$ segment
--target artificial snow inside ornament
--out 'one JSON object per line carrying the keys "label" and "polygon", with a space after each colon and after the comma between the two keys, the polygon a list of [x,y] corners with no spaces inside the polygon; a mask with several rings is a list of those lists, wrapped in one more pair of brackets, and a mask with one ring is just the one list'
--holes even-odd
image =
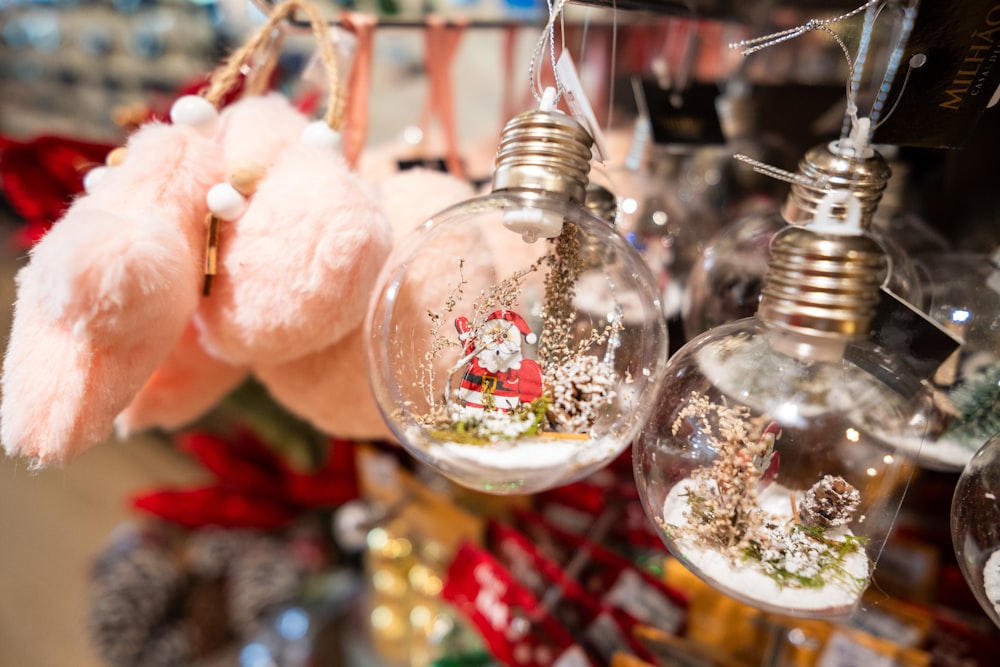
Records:
{"label": "artificial snow inside ornament", "polygon": [[[776,237],[757,316],[712,329],[686,344],[669,362],[653,415],[634,447],[635,476],[645,508],[669,550],[706,582],[740,601],[772,612],[805,617],[830,617],[849,613],[865,590],[913,465],[894,454],[891,435],[883,430],[885,418],[918,436],[926,425],[929,396],[924,384],[903,364],[869,342],[867,336],[886,266],[880,247],[857,227],[861,209],[848,194],[829,193],[813,225],[788,228]],[[846,222],[835,221],[829,213],[833,203],[852,209]]]}
{"label": "artificial snow inside ornament", "polygon": [[370,382],[380,410],[397,437],[410,452],[459,484],[497,494],[536,492],[583,476],[612,460],[636,436],[648,413],[666,358],[666,327],[652,276],[639,255],[611,225],[584,208],[592,138],[576,120],[555,110],[548,91],[540,109],[514,117],[501,135],[492,194],[465,202],[435,215],[395,249],[385,265],[370,310],[367,334]]}
{"label": "artificial snow inside ornament", "polygon": [[1000,500],[1000,431],[975,454],[962,473],[956,486],[951,509],[951,528],[953,544],[960,567],[967,582],[982,607],[993,622],[1000,628]]}

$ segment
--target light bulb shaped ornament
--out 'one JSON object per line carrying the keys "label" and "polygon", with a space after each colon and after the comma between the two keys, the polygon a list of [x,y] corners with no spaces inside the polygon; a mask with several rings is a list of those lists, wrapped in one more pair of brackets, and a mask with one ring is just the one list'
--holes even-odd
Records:
{"label": "light bulb shaped ornament", "polygon": [[834,617],[850,613],[865,589],[913,468],[907,459],[895,456],[891,435],[884,432],[885,418],[919,433],[926,425],[929,398],[926,386],[903,365],[866,340],[886,268],[882,249],[856,226],[831,219],[831,206],[850,208],[844,218],[857,221],[860,212],[856,200],[831,193],[818,208],[816,224],[788,228],[776,237],[757,315],[716,328],[691,340],[670,360],[653,414],[636,443],[633,457],[637,484],[646,511],[669,550],[697,575],[726,595],[764,610],[801,617]]}
{"label": "light bulb shaped ornament", "polygon": [[951,509],[951,529],[953,544],[959,565],[966,580],[978,601],[993,623],[1000,627],[1000,500],[1000,432],[987,442],[975,455],[962,473],[956,486]]}
{"label": "light bulb shaped ornament", "polygon": [[[733,221],[707,242],[704,253],[691,269],[683,298],[683,322],[688,339],[715,326],[749,316],[755,312],[768,263],[770,240],[789,225],[803,225],[811,222],[828,191],[847,192],[860,206],[862,228],[869,229],[891,174],[887,162],[873,148],[858,152],[840,140],[811,148],[799,162],[797,177],[781,207],[760,207]],[[922,295],[913,262],[892,239],[876,233],[876,237],[890,259],[886,285],[892,292],[913,304],[921,305]],[[834,218],[843,219],[848,211],[846,205],[836,202],[830,210]]]}
{"label": "light bulb shaped ornament", "polygon": [[637,435],[652,406],[650,399],[662,375],[666,356],[665,323],[652,276],[639,255],[613,227],[584,207],[592,138],[573,118],[552,109],[548,95],[540,108],[512,118],[500,137],[492,193],[441,211],[398,245],[385,265],[370,307],[367,333],[370,382],[382,415],[406,449],[447,477],[467,487],[498,494],[535,492],[579,478],[611,461]]}

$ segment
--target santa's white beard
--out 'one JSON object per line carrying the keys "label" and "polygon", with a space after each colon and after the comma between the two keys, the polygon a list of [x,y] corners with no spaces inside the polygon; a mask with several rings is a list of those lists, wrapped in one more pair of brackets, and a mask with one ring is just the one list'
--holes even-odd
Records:
{"label": "santa's white beard", "polygon": [[478,362],[481,367],[490,372],[495,373],[519,368],[522,357],[519,344],[515,346],[509,342],[494,347],[482,350],[478,356]]}

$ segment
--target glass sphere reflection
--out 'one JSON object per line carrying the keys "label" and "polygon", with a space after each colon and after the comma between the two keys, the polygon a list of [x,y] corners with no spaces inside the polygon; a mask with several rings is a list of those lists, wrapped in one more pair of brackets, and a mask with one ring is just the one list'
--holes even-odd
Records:
{"label": "glass sphere reflection", "polygon": [[769,250],[771,239],[787,225],[772,204],[762,205],[759,209],[751,212],[720,232],[706,244],[702,257],[691,268],[683,298],[683,318],[685,335],[689,339],[716,326],[751,316],[756,312],[770,255]]}
{"label": "glass sphere reflection", "polygon": [[868,584],[874,562],[887,535],[913,466],[897,456],[883,424],[904,425],[918,432],[925,428],[928,397],[924,386],[865,340],[849,344],[820,342],[807,356],[801,340],[789,339],[754,317],[721,326],[688,342],[669,362],[652,417],[634,446],[635,476],[646,511],[669,550],[704,581],[731,597],[764,610],[801,617],[832,617],[850,613]]}
{"label": "glass sphere reflection", "polygon": [[[637,435],[650,410],[653,391],[662,376],[666,355],[666,328],[654,282],[641,257],[613,227],[576,204],[534,193],[497,192],[442,211],[397,247],[385,265],[369,312],[369,374],[375,398],[385,419],[406,449],[456,483],[491,493],[531,493],[582,477],[612,460]],[[530,243],[510,230],[532,220],[532,229],[562,229],[557,238]]]}
{"label": "glass sphere reflection", "polygon": [[[752,315],[756,310],[770,255],[770,243],[776,234],[790,226],[775,206],[763,206],[730,224],[708,241],[701,259],[691,268],[683,300],[683,316],[685,335],[689,339],[716,326]],[[885,283],[887,288],[910,303],[920,307],[924,299],[918,273],[913,261],[895,241],[877,232],[872,232],[887,255],[891,268]]]}
{"label": "glass sphere reflection", "polygon": [[[932,469],[953,472],[961,471],[988,439],[1000,430],[1000,269],[984,254],[954,252],[925,257],[918,263],[925,280],[929,316],[962,341],[962,345],[938,370],[932,378],[935,390],[935,416],[930,432],[919,451],[919,465]],[[916,443],[901,439],[900,447],[916,450]]]}
{"label": "glass sphere reflection", "polygon": [[951,527],[953,544],[960,567],[966,580],[984,611],[995,624],[1000,628],[1000,501],[1000,433],[986,443],[974,456],[959,478],[954,495],[951,510]]}

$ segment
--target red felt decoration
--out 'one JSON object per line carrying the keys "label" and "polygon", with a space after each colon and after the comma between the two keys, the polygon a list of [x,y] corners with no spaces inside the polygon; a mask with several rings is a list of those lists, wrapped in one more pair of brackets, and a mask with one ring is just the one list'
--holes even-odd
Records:
{"label": "red felt decoration", "polygon": [[[91,168],[103,164],[107,155],[116,145],[51,135],[42,136],[26,141],[20,141],[0,135],[0,191],[24,222],[23,228],[10,239],[17,250],[31,248],[64,213],[74,197],[83,191],[83,177]],[[167,119],[170,103],[159,110],[140,105],[132,109],[123,109],[124,116],[116,120],[126,129],[131,130],[146,122]],[[207,83],[207,77],[199,77],[182,87],[175,97],[198,93]],[[222,104],[227,105],[242,94],[242,82],[224,97]]]}
{"label": "red felt decoration", "polygon": [[60,217],[76,194],[82,191],[82,178],[89,169],[103,163],[106,155],[115,146],[55,136],[43,136],[26,142],[0,137],[0,182],[3,192],[14,211],[26,221],[26,227],[12,240],[22,247],[30,247],[42,236],[54,220]]}
{"label": "red felt decoration", "polygon": [[311,472],[298,472],[251,433],[244,431],[229,439],[203,433],[190,433],[180,437],[180,446],[191,453],[216,479],[215,485],[190,489],[145,492],[132,498],[135,507],[187,528],[209,526],[273,529],[285,526],[309,510],[335,507],[359,496],[354,463],[353,442],[330,440],[328,455],[322,466]]}

